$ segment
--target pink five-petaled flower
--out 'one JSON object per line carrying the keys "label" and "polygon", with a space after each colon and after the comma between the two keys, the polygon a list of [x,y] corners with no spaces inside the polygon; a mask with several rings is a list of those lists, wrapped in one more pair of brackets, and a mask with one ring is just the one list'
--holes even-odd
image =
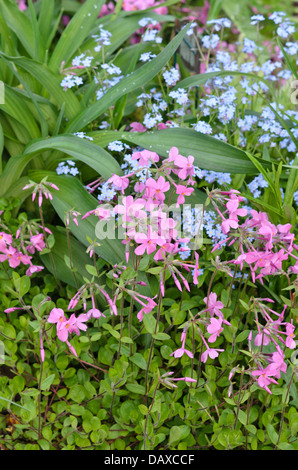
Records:
{"label": "pink five-petaled flower", "polygon": [[208,338],[208,342],[211,343],[215,342],[217,338],[223,330],[222,325],[222,321],[221,319],[217,319],[213,317],[210,319],[210,323],[207,327],[207,331],[212,335]]}
{"label": "pink five-petaled flower", "polygon": [[235,197],[231,199],[226,203],[226,207],[229,213],[229,217],[222,222],[221,227],[224,234],[227,234],[230,230],[230,228],[236,229],[238,226],[238,216],[244,216],[247,214],[247,210],[245,209],[238,208],[240,200],[241,199],[236,196]]}
{"label": "pink five-petaled flower", "polygon": [[216,359],[214,358],[218,357],[220,351],[221,352],[225,350],[223,349],[218,349],[206,347],[208,348],[202,354],[201,359],[204,364],[207,360],[209,356],[212,359]]}
{"label": "pink five-petaled flower", "polygon": [[176,188],[176,193],[178,196],[177,200],[176,207],[179,207],[180,204],[184,204],[185,200],[185,196],[190,196],[191,194],[194,190],[194,188],[187,187],[183,185],[178,185],[174,184]]}
{"label": "pink five-petaled flower", "polygon": [[[147,300],[148,301],[147,305],[143,305],[145,306],[138,312],[137,317],[140,322],[143,320],[143,314],[147,314],[150,313],[157,304],[156,303],[154,300],[148,297]],[[137,300],[141,303],[142,303],[139,299]]]}
{"label": "pink five-petaled flower", "polygon": [[35,273],[38,272],[42,271],[44,268],[43,266],[33,265],[31,264],[27,270],[26,271],[26,275],[29,276],[30,276]]}
{"label": "pink five-petaled flower", "polygon": [[155,162],[155,163],[159,161],[159,157],[157,153],[146,150],[144,150],[140,152],[134,152],[132,155],[132,160],[138,160],[138,162],[139,166],[144,167],[148,167],[150,162]]}
{"label": "pink five-petaled flower", "polygon": [[206,305],[207,305],[207,308],[212,318],[214,314],[215,314],[220,317],[224,316],[220,310],[221,309],[224,307],[224,304],[220,301],[217,300],[217,294],[212,292],[209,294],[209,298],[207,297],[206,296],[203,300]]}
{"label": "pink five-petaled flower", "polygon": [[26,265],[31,263],[31,257],[23,254],[11,246],[10,245],[7,249],[3,250],[3,254],[0,255],[0,263],[5,261],[8,260],[10,268],[15,268],[21,264],[19,263],[22,263]]}
{"label": "pink five-petaled flower", "polygon": [[110,218],[111,214],[110,215],[110,210],[104,207],[100,207],[99,205],[99,207],[93,210],[89,211],[83,216],[82,215],[82,220],[88,217],[92,214],[98,216],[100,220],[107,220]]}
{"label": "pink five-petaled flower", "polygon": [[183,356],[184,352],[185,353],[191,358],[194,358],[193,353],[185,348],[186,337],[186,333],[184,330],[181,335],[182,346],[178,349],[171,353],[170,356],[174,356],[175,358],[179,358]]}
{"label": "pink five-petaled flower", "polygon": [[198,283],[198,277],[200,273],[199,270],[199,256],[197,252],[195,252],[195,264],[193,274],[193,282],[196,286]]}
{"label": "pink five-petaled flower", "polygon": [[286,339],[286,343],[285,343],[288,348],[293,349],[296,347],[296,344],[294,340],[295,336],[294,331],[295,331],[295,327],[292,323],[293,320],[292,319],[291,323],[286,323],[286,333],[287,337]]}
{"label": "pink five-petaled flower", "polygon": [[84,332],[87,328],[87,327],[83,322],[87,320],[85,315],[76,318],[74,314],[72,314],[69,319],[64,319],[61,323],[60,318],[59,320],[60,322],[58,327],[58,323],[57,325],[57,335],[59,339],[63,342],[66,342],[68,338],[68,335],[74,332],[78,335],[80,334],[80,330],[84,330]]}
{"label": "pink five-petaled flower", "polygon": [[270,369],[268,365],[268,367],[264,369],[259,369],[252,371],[252,375],[259,378],[257,378],[258,384],[261,388],[264,388],[267,392],[271,394],[271,390],[267,387],[272,383],[279,384],[276,380],[271,377],[275,376],[276,372],[274,369]]}
{"label": "pink five-petaled flower", "polygon": [[[30,240],[32,248],[31,249],[32,251],[29,250],[29,247],[27,248],[30,253],[34,253],[35,249],[38,251],[42,251],[45,247],[44,236],[43,234],[37,234],[30,237]],[[32,249],[33,247],[33,251]]]}
{"label": "pink five-petaled flower", "polygon": [[178,168],[177,173],[178,177],[182,180],[185,180],[189,175],[190,179],[195,173],[194,172],[194,165],[193,167],[194,158],[193,156],[183,157],[185,156],[178,155],[175,159],[174,163]]}
{"label": "pink five-petaled flower", "polygon": [[12,237],[11,235],[4,232],[0,232],[0,251],[2,252],[7,249],[7,245],[11,245],[12,241]]}
{"label": "pink five-petaled flower", "polygon": [[139,245],[135,250],[135,254],[138,255],[143,255],[146,251],[148,255],[152,253],[156,250],[157,245],[161,245],[162,241],[156,232],[152,231],[151,225],[150,227],[149,225],[147,232],[147,234],[143,233],[137,233],[134,238],[136,243]]}
{"label": "pink five-petaled flower", "polygon": [[145,191],[146,197],[152,198],[158,201],[159,202],[163,202],[165,198],[165,194],[164,193],[168,191],[170,188],[170,184],[167,180],[166,182],[164,176],[160,176],[156,181],[152,178],[148,178],[145,185]]}
{"label": "pink five-petaled flower", "polygon": [[109,178],[107,182],[109,183],[113,183],[115,187],[117,190],[121,190],[122,194],[124,194],[124,190],[128,187],[129,183],[129,178],[125,177],[127,176],[122,176],[122,177],[115,174],[113,174],[112,177]]}

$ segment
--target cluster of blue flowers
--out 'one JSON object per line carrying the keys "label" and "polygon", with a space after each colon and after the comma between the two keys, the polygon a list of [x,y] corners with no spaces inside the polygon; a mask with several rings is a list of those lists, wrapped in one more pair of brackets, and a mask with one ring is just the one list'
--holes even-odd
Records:
{"label": "cluster of blue flowers", "polygon": [[254,198],[259,198],[261,195],[261,189],[268,187],[268,182],[267,182],[262,174],[260,174],[252,180],[248,185],[248,187]]}
{"label": "cluster of blue flowers", "polygon": [[56,173],[59,175],[66,175],[68,174],[73,176],[77,176],[79,173],[79,171],[75,164],[76,163],[71,160],[67,160],[66,162],[60,162],[57,167],[56,169]]}

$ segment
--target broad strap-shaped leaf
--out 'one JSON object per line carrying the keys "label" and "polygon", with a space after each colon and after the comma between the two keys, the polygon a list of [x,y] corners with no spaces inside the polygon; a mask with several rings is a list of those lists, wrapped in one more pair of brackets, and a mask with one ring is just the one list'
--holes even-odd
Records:
{"label": "broad strap-shaped leaf", "polygon": [[57,44],[49,62],[49,66],[54,72],[58,71],[63,61],[67,62],[79,48],[92,29],[105,1],[103,0],[86,0],[84,3],[73,17],[63,32]]}
{"label": "broad strap-shaped leaf", "polygon": [[22,97],[18,95],[12,87],[6,86],[5,89],[5,103],[0,105],[0,112],[10,115],[12,117],[25,127],[32,139],[40,137],[40,131],[36,122]]}
{"label": "broad strap-shaped leaf", "polygon": [[59,136],[47,139],[38,139],[28,145],[25,149],[22,155],[11,157],[7,163],[3,173],[0,177],[0,196],[4,196],[14,182],[18,180],[28,163],[33,159],[36,154],[39,154],[47,150],[57,150],[66,154],[77,160],[84,162],[95,170],[100,175],[107,179],[113,174],[121,174],[121,170],[119,165],[113,157],[106,151],[102,148],[88,141],[84,141],[78,137],[72,135],[70,136]]}
{"label": "broad strap-shaped leaf", "polygon": [[19,9],[17,5],[12,3],[8,0],[1,0],[0,5],[0,10],[6,22],[9,27],[16,35],[23,46],[31,57],[41,60],[44,53],[44,49],[41,42],[42,41],[36,42],[36,37],[32,23],[27,15]]}
{"label": "broad strap-shaped leaf", "polygon": [[112,155],[102,148],[89,141],[73,135],[61,135],[46,139],[38,139],[28,145],[25,149],[23,155],[34,154],[42,152],[46,150],[58,150],[70,156],[74,159],[85,163],[95,170],[100,175],[107,179],[113,174],[121,174],[121,170],[119,165]]}
{"label": "broad strap-shaped leaf", "polygon": [[55,74],[45,65],[31,59],[23,57],[10,57],[0,52],[0,57],[1,55],[7,60],[12,62],[26,71],[34,77],[47,91],[51,100],[56,104],[58,108],[61,108],[62,104],[65,103],[65,116],[69,119],[71,119],[79,113],[82,108],[78,99],[70,89],[64,90],[61,86],[61,81],[62,79]]}
{"label": "broad strap-shaped leaf", "polygon": [[111,106],[115,104],[118,99],[127,94],[143,86],[157,75],[168,62],[181,43],[189,27],[187,25],[162,51],[159,55],[148,63],[145,64],[137,70],[124,78],[116,85],[108,90],[101,99],[79,113],[68,125],[66,129],[67,132],[74,132],[82,129],[91,122],[97,118]]}
{"label": "broad strap-shaped leaf", "polygon": [[[177,147],[180,153],[185,156],[192,155],[194,158],[194,163],[198,168],[222,172],[237,173],[255,174],[259,172],[244,151],[210,136],[198,132],[192,129],[186,128],[172,128],[170,129],[148,131],[144,133],[128,132],[119,132],[118,138],[157,153],[161,156],[167,157],[171,147]],[[94,140],[98,145],[107,144],[108,139],[112,140],[113,136],[111,131],[102,132],[100,139],[96,139],[96,133],[92,133]],[[264,168],[272,169],[272,163],[262,160],[262,164]]]}

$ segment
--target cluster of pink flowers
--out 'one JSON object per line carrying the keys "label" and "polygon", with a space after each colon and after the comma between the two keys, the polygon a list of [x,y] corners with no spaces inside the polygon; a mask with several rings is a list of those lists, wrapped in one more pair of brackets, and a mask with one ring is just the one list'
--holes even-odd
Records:
{"label": "cluster of pink flowers", "polygon": [[44,235],[36,230],[33,233],[29,225],[28,228],[30,233],[25,235],[20,229],[17,232],[15,237],[11,234],[4,231],[0,232],[0,263],[7,261],[11,268],[16,268],[22,264],[28,266],[25,274],[30,277],[33,273],[38,272],[45,268],[42,266],[32,264],[32,256],[36,251],[40,252],[45,248]]}
{"label": "cluster of pink flowers", "polygon": [[[281,372],[285,373],[287,370],[287,366],[285,362],[285,351],[283,349],[288,348],[292,350],[296,348],[295,335],[295,327],[292,320],[288,322],[283,321],[287,306],[285,305],[282,312],[280,314],[267,306],[263,301],[273,303],[271,299],[265,299],[254,299],[253,304],[255,315],[255,321],[258,333],[254,336],[254,346],[261,349],[259,353],[254,352],[253,356],[256,368],[251,371],[252,376],[257,378],[259,386],[271,393],[268,387],[269,383],[277,383],[276,380],[280,378]],[[270,344],[276,349],[273,353],[268,353],[264,352],[264,347]],[[251,342],[252,344],[252,332],[250,332],[248,340],[250,345],[250,350],[252,351]]]}
{"label": "cluster of pink flowers", "polygon": [[57,336],[61,341],[66,343],[73,354],[77,356],[75,349],[68,340],[70,334],[74,333],[80,336],[80,330],[85,331],[87,330],[87,326],[85,325],[86,319],[87,321],[86,315],[82,314],[77,317],[73,314],[71,315],[69,319],[66,318],[64,312],[60,307],[52,309],[48,318],[48,323],[56,324]]}
{"label": "cluster of pink flowers", "polygon": [[222,221],[222,232],[228,235],[225,240],[215,245],[212,251],[219,249],[221,244],[229,242],[228,246],[235,245],[239,248],[240,252],[239,256],[230,262],[240,266],[241,271],[244,265],[248,265],[250,269],[253,282],[258,278],[263,284],[263,277],[270,275],[283,273],[282,262],[288,259],[290,255],[296,263],[288,269],[293,273],[298,273],[298,257],[293,254],[293,250],[298,248],[294,243],[294,234],[290,232],[293,226],[289,223],[284,225],[280,224],[276,225],[269,221],[267,213],[257,211],[252,209],[242,224],[238,217],[243,217],[247,215],[247,210],[243,208],[239,208],[239,203],[244,199],[234,190],[227,192],[220,191],[216,195],[224,203],[225,211],[221,212],[216,204],[214,204],[217,211]]}

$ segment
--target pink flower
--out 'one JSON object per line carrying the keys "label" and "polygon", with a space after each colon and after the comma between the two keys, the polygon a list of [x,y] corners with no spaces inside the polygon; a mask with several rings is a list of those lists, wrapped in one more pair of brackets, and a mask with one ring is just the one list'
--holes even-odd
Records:
{"label": "pink flower", "polygon": [[193,353],[185,348],[186,336],[186,332],[183,331],[181,336],[182,344],[181,348],[178,349],[171,353],[170,356],[174,356],[175,358],[179,358],[183,356],[184,352],[185,353],[191,358],[194,358]]}
{"label": "pink flower", "polygon": [[100,207],[99,205],[99,207],[93,210],[89,211],[83,216],[82,215],[82,220],[88,217],[92,214],[98,216],[100,220],[107,220],[110,218],[111,214],[110,215],[110,210],[104,207]]}
{"label": "pink flower", "polygon": [[65,319],[66,321],[66,317],[64,315],[64,311],[60,308],[56,308],[52,309],[48,318],[48,323],[56,323],[56,324],[60,322],[61,324]]}
{"label": "pink flower", "polygon": [[106,181],[109,183],[113,183],[115,187],[117,190],[121,190],[122,194],[124,194],[124,190],[128,187],[129,183],[129,178],[125,177],[127,176],[122,176],[122,177],[115,174]]}
{"label": "pink flower", "polygon": [[159,161],[159,157],[157,153],[146,150],[144,150],[140,152],[134,152],[132,155],[132,160],[138,160],[138,164],[143,167],[145,167],[149,166],[149,162],[155,162],[155,163]]}
{"label": "pink flower", "polygon": [[207,331],[212,335],[208,338],[208,342],[211,343],[215,342],[217,338],[223,330],[222,325],[222,321],[220,318],[219,320],[213,317],[210,319],[210,323],[207,327]]}
{"label": "pink flower", "polygon": [[138,122],[132,122],[130,125],[131,129],[130,132],[143,132],[147,131],[147,128],[140,123]]}
{"label": "pink flower", "polygon": [[268,368],[263,369],[259,369],[252,371],[252,376],[257,377],[258,377],[257,381],[259,386],[262,388],[264,388],[267,392],[271,394],[271,390],[267,387],[272,383],[279,384],[276,380],[271,377],[275,375],[275,370],[273,370],[267,367]]}
{"label": "pink flower", "polygon": [[191,194],[194,190],[194,188],[189,188],[183,185],[176,185],[175,183],[176,190],[176,194],[178,195],[176,207],[179,207],[180,204],[184,204],[185,200],[185,196],[190,196]]}
{"label": "pink flower", "polygon": [[196,286],[198,284],[199,268],[199,256],[197,252],[195,252],[195,265],[193,275],[193,282]]}
{"label": "pink flower", "polygon": [[2,252],[7,249],[7,245],[11,245],[12,241],[12,237],[11,235],[4,232],[0,232],[0,251]]}
{"label": "pink flower", "polygon": [[43,266],[31,265],[26,271],[26,275],[29,276],[30,276],[35,273],[38,272],[42,271],[44,268]]}
{"label": "pink flower", "polygon": [[162,241],[156,232],[152,231],[151,225],[150,227],[149,225],[147,232],[147,234],[143,233],[137,233],[134,238],[136,243],[140,245],[135,249],[135,254],[139,255],[143,255],[146,251],[148,255],[152,253],[156,250],[157,245],[161,245]]}
{"label": "pink flower", "polygon": [[178,177],[182,180],[185,180],[188,176],[192,177],[194,174],[194,165],[193,167],[194,158],[193,156],[183,157],[185,156],[177,155],[174,162],[178,168],[177,173]]}
{"label": "pink flower", "polygon": [[[154,300],[148,297],[147,298],[147,305],[142,304],[145,306],[138,312],[137,317],[140,322],[143,320],[143,314],[147,314],[150,313],[157,304],[156,303]],[[138,301],[140,302],[139,299]]]}
{"label": "pink flower", "polygon": [[74,314],[72,314],[68,320],[66,319],[59,323],[59,328],[57,324],[57,335],[59,339],[63,342],[66,342],[68,338],[68,335],[74,332],[78,335],[80,334],[80,330],[86,330],[87,326],[82,322],[82,320],[87,321],[82,318],[80,320],[76,318]]}
{"label": "pink flower", "polygon": [[45,243],[43,239],[44,238],[43,234],[37,234],[30,237],[30,241],[33,247],[38,251],[42,251],[45,247]]}
{"label": "pink flower", "polygon": [[170,184],[167,180],[166,182],[164,176],[160,176],[157,181],[152,178],[148,178],[145,185],[145,191],[146,197],[148,197],[156,199],[159,203],[164,201],[165,197],[164,193],[168,191],[170,188]]}
{"label": "pink flower", "polygon": [[23,255],[22,253],[17,251],[16,249],[11,246],[8,246],[10,247],[2,252],[5,253],[0,255],[0,262],[2,262],[8,260],[10,268],[15,268],[20,265],[20,263],[26,264],[30,264],[31,257],[27,255]]}
{"label": "pink flower", "polygon": [[293,320],[292,321],[292,322],[286,324],[286,336],[287,334],[286,342],[286,346],[291,349],[294,349],[296,346],[296,344],[294,340],[295,336],[294,332],[295,330],[295,326],[292,324]]}
{"label": "pink flower", "polygon": [[224,351],[224,349],[220,349],[210,348],[208,347],[204,352],[201,357],[202,362],[205,363],[207,360],[209,356],[212,359],[216,359],[214,358],[218,357],[219,353],[220,352]]}
{"label": "pink flower", "polygon": [[203,300],[206,305],[207,305],[207,309],[212,317],[215,314],[220,317],[224,316],[220,310],[221,309],[224,307],[224,304],[220,301],[217,300],[217,294],[212,292],[209,294],[209,298],[205,297]]}

